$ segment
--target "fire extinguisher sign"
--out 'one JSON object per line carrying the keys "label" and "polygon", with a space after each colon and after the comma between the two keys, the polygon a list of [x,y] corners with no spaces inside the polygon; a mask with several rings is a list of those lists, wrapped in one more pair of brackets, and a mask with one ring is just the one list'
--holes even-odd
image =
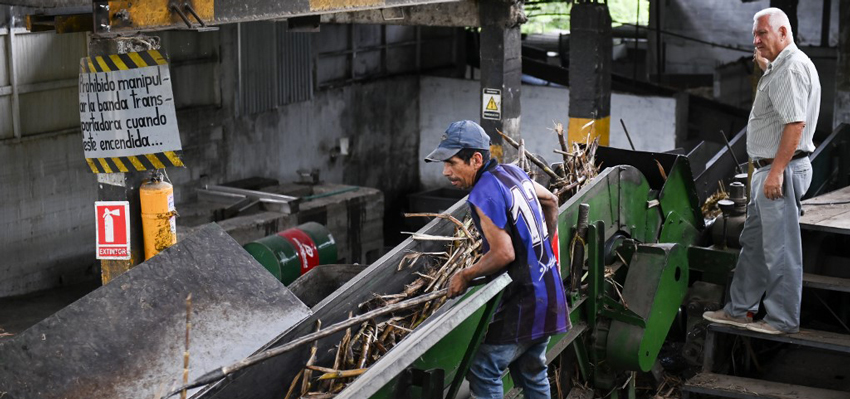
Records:
{"label": "fire extinguisher sign", "polygon": [[110,260],[125,260],[130,259],[131,255],[130,247],[129,214],[129,201],[96,201],[95,206],[96,230],[96,243],[97,259]]}

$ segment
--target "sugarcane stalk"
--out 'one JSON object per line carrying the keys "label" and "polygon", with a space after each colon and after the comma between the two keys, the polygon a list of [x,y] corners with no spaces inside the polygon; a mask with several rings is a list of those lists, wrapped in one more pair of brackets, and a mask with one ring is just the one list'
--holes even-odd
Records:
{"label": "sugarcane stalk", "polygon": [[[558,179],[559,177],[555,172],[550,169],[547,165],[538,159],[532,154],[526,150],[524,150],[524,154],[528,157],[528,159],[542,170],[553,179]],[[514,140],[500,131],[496,130],[505,140],[507,142],[513,146],[514,148],[519,149],[520,145]]]}
{"label": "sugarcane stalk", "polygon": [[[188,384],[189,366],[189,358],[190,354],[189,350],[190,342],[190,325],[191,327],[190,318],[192,305],[191,300],[192,296],[190,292],[186,299],[186,317],[185,340],[184,360],[183,379],[183,383],[184,385]],[[187,391],[185,388],[181,393],[181,399],[186,399],[187,395]]]}
{"label": "sugarcane stalk", "polygon": [[306,335],[287,344],[272,348],[227,366],[222,367],[207,373],[198,378],[193,382],[178,388],[165,397],[169,397],[185,389],[191,389],[217,381],[233,373],[274,357],[278,356],[300,346],[331,335],[346,328],[380,316],[406,309],[409,309],[421,304],[446,295],[448,289],[442,289],[437,291],[368,312],[364,314],[333,325],[322,331]]}
{"label": "sugarcane stalk", "polygon": [[[304,377],[302,383],[302,387],[301,392],[303,396],[309,390],[311,385],[310,380],[312,377],[312,370],[306,369],[303,374]],[[310,366],[316,361],[316,357],[318,349],[318,340],[313,342],[310,353],[310,356],[305,366]],[[321,331],[321,320],[316,320],[316,332]]]}
{"label": "sugarcane stalk", "polygon": [[448,220],[457,225],[464,233],[470,240],[474,239],[470,232],[463,223],[453,216],[449,214],[441,213],[405,213],[404,216],[407,217],[436,217]]}
{"label": "sugarcane stalk", "polygon": [[365,368],[368,357],[368,355],[371,345],[371,339],[372,333],[367,331],[363,337],[363,341],[361,345],[361,355],[359,360],[357,364],[357,368]]}
{"label": "sugarcane stalk", "polygon": [[[563,129],[563,125],[560,123],[555,123],[555,132],[557,133],[562,154],[569,155],[568,151],[568,147]],[[566,156],[564,158],[565,164],[568,160]]]}
{"label": "sugarcane stalk", "polygon": [[289,388],[285,396],[284,395],[284,399],[289,399],[291,395],[294,391],[300,378],[301,378],[304,372],[303,368],[302,370],[301,370],[297,373],[295,377],[291,383]]}
{"label": "sugarcane stalk", "polygon": [[361,369],[345,370],[331,370],[320,376],[317,380],[329,380],[334,379],[355,377],[360,375],[366,372],[369,368],[359,368]]}

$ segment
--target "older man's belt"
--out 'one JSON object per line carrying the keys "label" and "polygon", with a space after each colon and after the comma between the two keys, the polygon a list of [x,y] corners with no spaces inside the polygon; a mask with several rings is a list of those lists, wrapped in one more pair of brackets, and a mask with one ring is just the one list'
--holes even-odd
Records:
{"label": "older man's belt", "polygon": [[[761,159],[753,160],[753,164],[757,169],[760,168],[771,165],[775,158],[763,158]],[[790,160],[796,160],[804,157],[808,157],[810,153],[802,151],[796,151]]]}

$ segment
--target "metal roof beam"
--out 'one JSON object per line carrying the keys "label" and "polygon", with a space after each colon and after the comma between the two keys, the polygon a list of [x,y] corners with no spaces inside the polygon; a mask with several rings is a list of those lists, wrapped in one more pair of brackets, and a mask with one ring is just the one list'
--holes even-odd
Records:
{"label": "metal roof beam", "polygon": [[478,4],[478,0],[469,0],[449,3],[434,4],[352,12],[325,14],[321,16],[321,23],[344,23],[379,24],[456,27],[480,27],[480,22]]}
{"label": "metal roof beam", "polygon": [[[97,22],[99,34],[111,34],[181,28],[189,28],[202,30],[211,26],[231,23],[286,19],[298,17],[346,12],[376,10],[380,14],[382,9],[425,5],[430,4],[458,2],[460,0],[187,0],[179,2],[168,0],[110,0],[104,14],[108,13],[108,25]],[[102,2],[95,0],[96,5]],[[382,11],[386,14],[391,11]]]}

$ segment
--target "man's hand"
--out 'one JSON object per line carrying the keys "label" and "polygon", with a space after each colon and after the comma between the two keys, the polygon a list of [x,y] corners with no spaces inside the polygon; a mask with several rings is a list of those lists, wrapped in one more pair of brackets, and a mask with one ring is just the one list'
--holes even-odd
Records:
{"label": "man's hand", "polygon": [[784,175],[782,170],[772,169],[771,168],[765,181],[763,189],[765,197],[771,200],[775,200],[783,198],[783,194],[782,187],[783,187]]}
{"label": "man's hand", "polygon": [[462,295],[467,290],[469,283],[464,274],[464,270],[460,270],[451,277],[449,285],[447,294],[448,298],[453,298],[457,296]]}
{"label": "man's hand", "polygon": [[761,55],[757,48],[754,52],[754,56],[753,59],[755,63],[759,66],[762,71],[766,71],[769,63],[769,61]]}

